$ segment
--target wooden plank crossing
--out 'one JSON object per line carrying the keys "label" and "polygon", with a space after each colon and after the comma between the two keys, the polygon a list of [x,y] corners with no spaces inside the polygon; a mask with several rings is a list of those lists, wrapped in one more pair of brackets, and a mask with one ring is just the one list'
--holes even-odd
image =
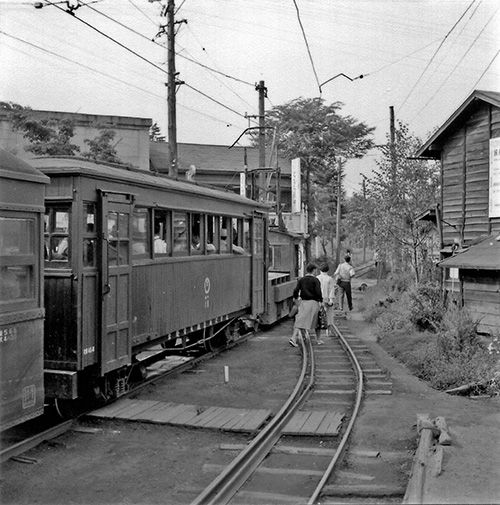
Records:
{"label": "wooden plank crossing", "polygon": [[271,411],[266,409],[244,409],[225,407],[207,407],[201,406],[149,400],[141,400],[121,399],[111,405],[97,410],[87,415],[91,417],[128,420],[204,428],[241,432],[253,432],[260,428],[271,415]]}
{"label": "wooden plank crossing", "polygon": [[300,435],[323,436],[338,436],[344,416],[343,413],[328,411],[297,411],[284,428],[283,433],[287,435]]}

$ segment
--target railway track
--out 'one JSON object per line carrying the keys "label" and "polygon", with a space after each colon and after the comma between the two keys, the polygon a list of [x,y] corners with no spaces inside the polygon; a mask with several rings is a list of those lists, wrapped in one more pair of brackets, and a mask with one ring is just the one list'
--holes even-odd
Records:
{"label": "railway track", "polygon": [[[315,503],[400,503],[405,491],[387,460],[382,458],[379,451],[363,451],[356,448],[352,440],[354,427],[365,397],[391,394],[391,383],[384,371],[380,369],[366,346],[357,337],[348,337],[336,326],[334,338],[326,337],[324,346],[313,345],[308,341],[302,344],[302,370],[294,390],[277,415],[251,442],[244,446],[224,446],[223,450],[240,451],[228,466],[206,465],[205,471],[218,472],[217,477],[197,496],[191,505],[254,504],[282,504],[291,503],[311,505]],[[325,413],[330,419],[333,411],[344,421],[335,434],[325,428]],[[354,459],[358,465],[351,465]],[[384,455],[390,457],[388,450]]]}
{"label": "railway track", "polygon": [[[316,503],[330,478],[340,462],[350,436],[360,408],[363,394],[363,371],[355,353],[340,331],[336,328],[337,338],[328,338],[326,345],[313,347],[308,339],[302,343],[302,369],[295,388],[284,405],[272,420],[198,496],[191,505],[209,505],[232,503]],[[335,448],[318,448],[317,438],[306,433],[319,435],[327,433],[326,415],[316,407],[325,402],[325,395],[330,397],[328,403],[332,408],[331,396],[336,398],[338,408],[349,413],[340,415],[348,421]],[[291,437],[296,438],[303,432],[298,443],[290,442]],[[295,490],[300,490],[300,494],[289,494]]]}

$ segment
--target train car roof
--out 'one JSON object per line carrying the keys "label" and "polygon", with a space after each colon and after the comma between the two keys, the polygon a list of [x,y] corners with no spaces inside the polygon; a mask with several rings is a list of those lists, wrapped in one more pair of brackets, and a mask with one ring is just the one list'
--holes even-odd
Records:
{"label": "train car roof", "polygon": [[46,184],[50,183],[50,179],[41,172],[26,162],[5,150],[0,148],[0,176],[4,178],[14,179],[18,179]]}
{"label": "train car roof", "polygon": [[258,202],[231,192],[202,185],[193,182],[175,179],[165,175],[114,164],[90,161],[86,159],[74,157],[39,157],[32,160],[33,165],[47,175],[63,175],[76,174],[83,175],[93,178],[111,179],[121,182],[166,189],[191,194],[198,194],[204,196],[233,202],[239,204],[258,208],[266,211],[270,208],[269,204]]}

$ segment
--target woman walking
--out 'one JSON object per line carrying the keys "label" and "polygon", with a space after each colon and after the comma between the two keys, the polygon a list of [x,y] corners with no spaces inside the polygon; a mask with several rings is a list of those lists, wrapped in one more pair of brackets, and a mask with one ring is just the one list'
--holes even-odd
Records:
{"label": "woman walking", "polygon": [[294,300],[301,299],[294,325],[293,337],[289,340],[289,344],[294,347],[298,347],[297,338],[300,333],[304,336],[313,334],[316,338],[317,344],[320,345],[323,343],[316,334],[316,328],[319,309],[322,300],[321,283],[315,275],[317,269],[316,265],[311,263],[306,266],[306,275],[298,280],[297,285],[293,293]]}

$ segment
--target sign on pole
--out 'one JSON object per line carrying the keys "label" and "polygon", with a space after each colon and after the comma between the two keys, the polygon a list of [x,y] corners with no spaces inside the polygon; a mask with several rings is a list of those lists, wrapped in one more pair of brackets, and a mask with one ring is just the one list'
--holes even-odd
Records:
{"label": "sign on pole", "polygon": [[300,158],[296,158],[291,161],[291,192],[292,204],[291,209],[292,213],[301,213],[301,179]]}

